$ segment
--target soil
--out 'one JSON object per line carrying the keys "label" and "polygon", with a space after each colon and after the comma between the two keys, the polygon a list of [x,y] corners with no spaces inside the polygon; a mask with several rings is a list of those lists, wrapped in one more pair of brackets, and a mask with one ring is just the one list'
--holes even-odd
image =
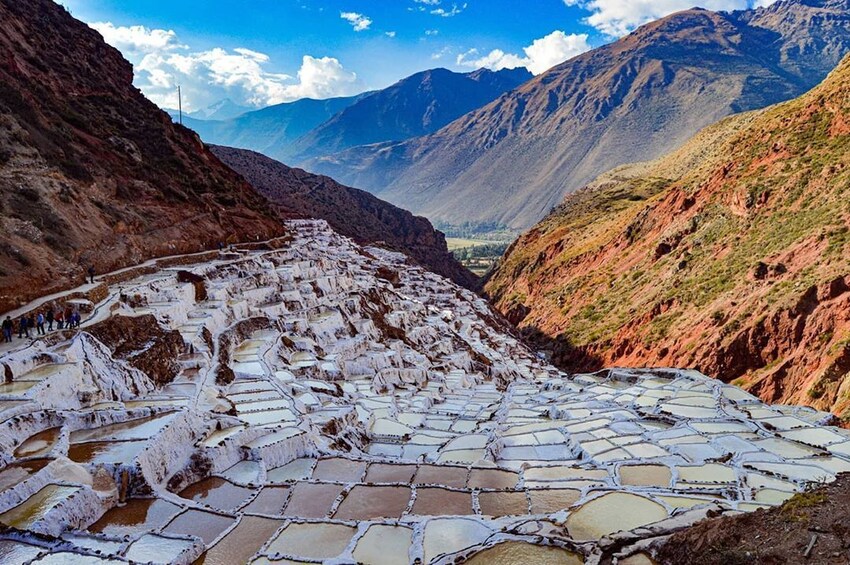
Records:
{"label": "soil", "polygon": [[[698,563],[704,565],[723,565],[748,564],[771,565],[807,563],[814,565],[850,564],[850,474],[843,474],[833,483],[797,495],[780,507],[741,515],[707,520],[674,535],[661,547],[657,561],[662,564]],[[807,558],[805,554],[814,537],[815,541]]]}

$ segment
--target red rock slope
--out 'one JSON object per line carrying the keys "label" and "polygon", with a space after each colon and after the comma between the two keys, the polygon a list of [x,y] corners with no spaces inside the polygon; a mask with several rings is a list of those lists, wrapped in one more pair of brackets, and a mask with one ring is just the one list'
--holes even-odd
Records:
{"label": "red rock slope", "polygon": [[84,271],[91,263],[101,272],[140,262],[150,257],[211,247],[223,239],[241,240],[273,237],[283,229],[264,201],[251,187],[214,157],[189,130],[173,125],[169,118],[132,86],[133,67],[114,49],[105,44],[101,36],[49,0],[0,0],[0,249],[0,312],[34,297],[81,282]]}
{"label": "red rock slope", "polygon": [[822,85],[795,101],[729,119],[702,132],[679,151],[656,162],[625,167],[605,175],[588,188],[570,197],[551,215],[525,235],[510,250],[486,288],[504,313],[554,348],[556,362],[567,367],[597,367],[603,365],[643,365],[694,366],[708,374],[742,386],[771,402],[804,403],[831,410],[850,421],[850,61],[848,57]]}

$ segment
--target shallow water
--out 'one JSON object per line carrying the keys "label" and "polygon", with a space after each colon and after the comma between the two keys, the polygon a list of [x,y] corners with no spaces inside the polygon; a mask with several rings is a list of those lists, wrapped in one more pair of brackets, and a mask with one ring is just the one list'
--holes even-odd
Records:
{"label": "shallow water", "polygon": [[151,534],[143,536],[131,544],[126,552],[125,557],[132,561],[144,563],[149,562],[166,564],[175,562],[180,555],[193,547],[192,541],[169,538]]}
{"label": "shallow water", "polygon": [[271,555],[278,553],[290,556],[312,559],[328,559],[340,555],[345,549],[356,532],[356,528],[350,526],[328,523],[308,524],[290,523],[268,547],[267,553]]}
{"label": "shallow water", "polygon": [[379,486],[357,485],[345,497],[334,514],[334,518],[340,520],[369,520],[381,518],[399,518],[406,509],[411,496],[411,488],[404,486]]}
{"label": "shallow water", "polygon": [[72,444],[95,440],[99,441],[106,440],[122,440],[147,439],[153,436],[169,423],[177,415],[173,412],[166,414],[137,419],[90,429],[73,431],[70,435],[70,440]]}
{"label": "shallow water", "polygon": [[242,505],[255,490],[240,486],[218,477],[210,477],[187,487],[179,493],[179,496],[220,510],[231,511]]}
{"label": "shallow water", "polygon": [[528,543],[516,541],[507,541],[473,555],[466,563],[470,565],[488,565],[497,563],[501,565],[580,565],[584,564],[584,559],[576,554],[560,548],[535,545]]}
{"label": "shallow water", "polygon": [[31,476],[46,466],[51,461],[47,459],[40,459],[10,464],[6,467],[0,470],[0,492],[1,492],[13,487]]}
{"label": "shallow water", "polygon": [[123,506],[113,508],[106,512],[99,520],[89,527],[89,531],[114,536],[132,535],[151,530],[167,522],[180,511],[180,507],[161,499],[131,499]]}
{"label": "shallow water", "polygon": [[40,520],[53,508],[80,490],[81,488],[56,485],[51,485],[46,486],[14,508],[0,515],[0,523],[20,529],[27,529]]}
{"label": "shallow water", "polygon": [[342,485],[324,484],[315,484],[299,482],[292,489],[289,500],[283,515],[307,518],[324,518],[330,513],[332,505],[343,490]]}
{"label": "shallow water", "polygon": [[409,563],[409,549],[412,542],[413,530],[409,528],[376,524],[371,526],[358,542],[353,552],[354,559],[366,565],[405,565]]}
{"label": "shallow water", "polygon": [[597,540],[606,535],[620,531],[626,531],[667,518],[667,513],[664,507],[648,499],[630,493],[614,492],[605,495],[586,503],[569,516],[567,523],[567,528],[572,538],[576,540]]}
{"label": "shallow water", "polygon": [[312,473],[313,466],[316,462],[316,459],[304,458],[300,458],[292,461],[280,467],[273,469],[267,471],[267,481],[272,483],[294,481],[302,480],[308,478]]}
{"label": "shallow water", "polygon": [[416,489],[416,498],[411,513],[418,515],[440,516],[449,515],[473,515],[471,494],[467,492],[451,491],[446,489],[431,487],[421,487]]}
{"label": "shallow water", "polygon": [[261,548],[283,523],[283,521],[251,516],[245,516],[240,520],[239,524],[195,562],[195,565],[231,565],[245,563]]}
{"label": "shallow water", "polygon": [[192,535],[201,538],[205,544],[209,545],[236,522],[234,518],[210,512],[193,509],[190,509],[173,519],[162,532],[177,535]]}
{"label": "shallow water", "polygon": [[14,454],[15,458],[34,457],[45,455],[52,449],[59,437],[61,431],[61,427],[54,427],[35,434],[26,440],[15,450]]}
{"label": "shallow water", "polygon": [[130,464],[149,444],[145,441],[118,441],[114,442],[104,441],[73,444],[69,447],[68,458],[78,463],[113,463]]}

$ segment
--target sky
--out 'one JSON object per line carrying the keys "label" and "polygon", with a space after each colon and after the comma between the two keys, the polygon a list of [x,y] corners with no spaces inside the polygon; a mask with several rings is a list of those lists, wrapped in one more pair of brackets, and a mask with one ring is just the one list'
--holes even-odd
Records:
{"label": "sky", "polygon": [[416,72],[440,66],[458,71],[526,67],[536,75],[566,60],[629,33],[638,26],[668,14],[697,5],[714,10],[744,9],[769,4],[774,0],[464,0],[176,0],[59,0],[74,16],[90,25],[135,65],[135,84],[154,102],[165,108],[177,107],[177,85],[182,86],[184,110],[191,112],[225,99],[254,108],[305,98],[331,98],[382,88]]}

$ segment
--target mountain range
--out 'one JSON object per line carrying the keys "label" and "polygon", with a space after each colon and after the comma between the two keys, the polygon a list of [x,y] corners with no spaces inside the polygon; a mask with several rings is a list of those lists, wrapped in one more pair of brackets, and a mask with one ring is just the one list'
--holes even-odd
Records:
{"label": "mountain range", "polygon": [[468,288],[477,286],[477,278],[454,259],[449,252],[444,235],[435,230],[428,220],[385,202],[367,192],[343,186],[328,177],[315,175],[300,169],[292,168],[254,151],[211,145],[212,152],[226,164],[245,178],[286,217],[322,218],[328,222],[334,230],[362,244],[380,243],[382,247],[403,253],[419,264]]}
{"label": "mountain range", "polygon": [[[65,9],[49,0],[0,0],[0,226],[0,311],[14,308],[28,300],[82,283],[90,265],[100,274],[157,257],[216,248],[220,242],[265,240],[286,234],[281,219],[301,215],[313,197],[317,201],[308,211],[342,223],[374,222],[360,240],[392,242],[396,249],[411,245],[422,261],[470,287],[475,278],[449,256],[444,237],[427,222],[371,197],[355,195],[325,179],[311,179],[304,173],[289,172],[274,185],[279,194],[271,203],[241,176],[219,160],[192,131],[177,124],[133,86],[133,67],[93,29],[73,18]],[[316,105],[318,114],[331,112],[336,101],[305,101],[301,106]],[[342,203],[337,210],[321,203],[336,191]],[[304,111],[291,121],[294,129],[304,121]],[[281,196],[293,197],[290,205]]]}
{"label": "mountain range", "polygon": [[850,420],[850,55],[823,84],[798,99],[762,110],[734,116],[706,129],[675,152],[659,160],[617,168],[567,198],[562,205],[514,244],[485,287],[499,309],[538,343],[551,350],[558,365],[575,369],[593,369],[605,366],[661,366],[692,367],[742,387],[773,403],[814,405]]}
{"label": "mountain range", "polygon": [[732,113],[757,109],[800,95],[820,82],[850,48],[850,0],[781,0],[766,8],[730,13],[693,9],[647,24],[622,39],[569,60],[431,134],[401,142],[357,146],[307,163],[307,168],[371,192],[440,224],[504,226],[518,230],[528,228],[547,214],[567,194],[581,188],[594,177],[618,165],[656,158],[676,148],[699,130]]}
{"label": "mountain range", "polygon": [[147,258],[214,247],[217,241],[266,239],[282,234],[284,229],[265,201],[240,177],[211,154],[190,130],[177,126],[133,85],[133,69],[117,50],[105,44],[101,36],[50,0],[0,0],[0,222],[3,228],[0,237],[0,308],[16,307],[21,302],[82,281],[89,266],[103,272],[138,263]]}
{"label": "mountain range", "polygon": [[273,158],[298,163],[360,145],[409,139],[436,131],[466,113],[482,106],[530,79],[532,75],[524,69],[493,71],[483,69],[468,73],[458,73],[443,69],[432,69],[412,75],[384,89],[352,97],[321,101],[306,99],[249,112],[231,120],[221,121],[198,121],[194,114],[183,123],[196,131],[206,142],[254,150]]}

